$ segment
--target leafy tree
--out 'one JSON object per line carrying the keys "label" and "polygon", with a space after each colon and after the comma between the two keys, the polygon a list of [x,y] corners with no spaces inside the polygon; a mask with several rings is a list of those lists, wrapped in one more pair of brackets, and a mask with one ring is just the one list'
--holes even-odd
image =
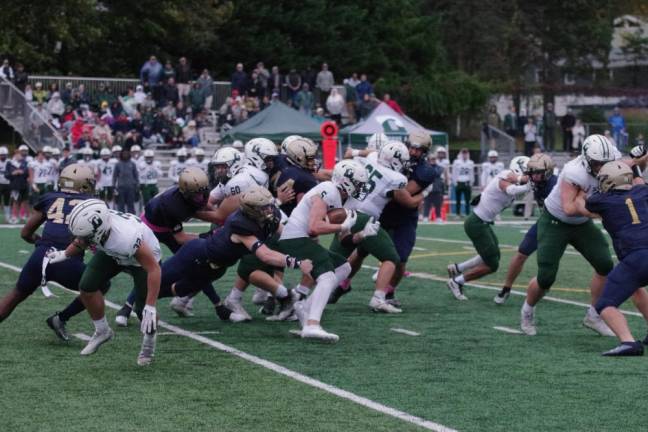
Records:
{"label": "leafy tree", "polygon": [[633,87],[637,87],[639,75],[639,64],[648,58],[648,36],[645,36],[641,28],[638,32],[629,32],[622,35],[624,44],[621,49],[623,53],[627,55],[632,59],[633,65],[632,81]]}

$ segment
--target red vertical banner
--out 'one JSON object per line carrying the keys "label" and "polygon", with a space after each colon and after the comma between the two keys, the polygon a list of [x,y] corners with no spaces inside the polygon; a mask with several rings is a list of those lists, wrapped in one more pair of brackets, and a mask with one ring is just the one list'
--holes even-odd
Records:
{"label": "red vertical banner", "polygon": [[338,136],[338,127],[336,123],[332,121],[327,121],[322,124],[320,130],[322,137],[323,165],[325,169],[332,169],[335,164],[335,159],[337,154]]}

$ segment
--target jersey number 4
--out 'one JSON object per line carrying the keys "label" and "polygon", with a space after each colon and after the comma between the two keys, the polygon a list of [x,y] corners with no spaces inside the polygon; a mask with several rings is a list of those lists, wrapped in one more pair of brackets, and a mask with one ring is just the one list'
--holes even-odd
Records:
{"label": "jersey number 4", "polygon": [[[47,217],[48,221],[59,224],[68,223],[67,219],[69,215],[64,214],[65,198],[57,198],[47,210]],[[73,207],[84,200],[71,200],[67,203],[72,207]]]}

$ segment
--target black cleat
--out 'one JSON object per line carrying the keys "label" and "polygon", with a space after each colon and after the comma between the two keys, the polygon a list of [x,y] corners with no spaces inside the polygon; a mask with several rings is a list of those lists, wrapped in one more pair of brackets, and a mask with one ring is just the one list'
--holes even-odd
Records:
{"label": "black cleat", "polygon": [[223,321],[229,321],[229,318],[232,313],[232,310],[227,307],[223,304],[222,303],[216,306],[215,305],[215,310],[218,317]]}
{"label": "black cleat", "polygon": [[330,304],[334,304],[343,296],[347,294],[352,290],[352,286],[350,284],[346,290],[342,288],[342,287],[338,285],[331,294],[327,303]]}
{"label": "black cleat", "polygon": [[259,310],[260,313],[264,315],[270,316],[274,315],[275,308],[277,303],[274,297],[272,296],[268,296],[268,297],[263,304],[263,305]]}
{"label": "black cleat", "polygon": [[389,292],[385,297],[387,303],[397,308],[401,308],[402,304],[399,300],[395,298],[394,292]]}
{"label": "black cleat", "polygon": [[602,356],[643,356],[644,352],[643,344],[639,340],[634,342],[623,342],[618,346],[611,350],[602,353]]}
{"label": "black cleat", "polygon": [[65,321],[62,321],[57,313],[47,318],[46,322],[48,326],[52,329],[58,338],[64,341],[69,341],[69,337],[66,330],[65,325]]}

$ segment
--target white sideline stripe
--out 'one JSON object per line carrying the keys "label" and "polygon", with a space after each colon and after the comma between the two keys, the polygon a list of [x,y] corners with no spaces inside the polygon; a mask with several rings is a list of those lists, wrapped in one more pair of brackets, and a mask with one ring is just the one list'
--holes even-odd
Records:
{"label": "white sideline stripe", "polygon": [[391,331],[398,333],[400,333],[411,336],[418,336],[421,334],[419,333],[405,329],[399,328],[390,328]]}
{"label": "white sideline stripe", "polygon": [[415,246],[414,245],[413,250],[421,251],[425,251],[428,249],[424,248]]}
{"label": "white sideline stripe", "polygon": [[493,329],[507,333],[514,334],[523,334],[520,330],[514,329],[509,327],[501,326],[494,326]]}
{"label": "white sideline stripe", "polygon": [[91,336],[88,335],[83,333],[74,333],[73,336],[83,341],[90,341],[91,337]]}
{"label": "white sideline stripe", "polygon": [[18,251],[18,253],[23,254],[29,254],[29,251],[25,250],[22,250],[22,249]]}
{"label": "white sideline stripe", "polygon": [[[222,334],[218,331],[198,331],[192,333],[199,335],[218,334]],[[158,337],[159,336],[169,336],[174,335],[172,336],[177,336],[180,334],[173,332],[157,332]]]}
{"label": "white sideline stripe", "polygon": [[[440,282],[445,282],[449,279],[446,277],[442,277],[427,273],[419,272],[412,272],[409,277],[413,277]],[[545,296],[542,300],[552,301],[558,303],[566,304],[589,308],[590,304],[564,299],[558,298],[551,296]],[[492,286],[488,286],[470,282],[466,282],[463,286],[467,286],[499,292],[501,288]],[[624,315],[643,317],[639,312],[620,310]],[[510,293],[519,296],[526,297],[526,293],[515,290],[511,290]],[[378,267],[366,265],[363,265],[362,268],[373,270],[378,269]]]}
{"label": "white sideline stripe", "polygon": [[[371,400],[291,370],[277,364],[245,352],[195,333],[159,320],[158,326],[178,335],[184,336],[212,347],[223,352],[228,353],[302,383],[319,389],[357,404],[381,413],[435,432],[459,432],[454,429],[445,426],[407,413]],[[0,261],[0,267],[19,272],[22,268]],[[119,310],[120,306],[105,299],[105,304],[115,310]],[[73,294],[77,293],[68,289],[55,282],[50,282]]]}

